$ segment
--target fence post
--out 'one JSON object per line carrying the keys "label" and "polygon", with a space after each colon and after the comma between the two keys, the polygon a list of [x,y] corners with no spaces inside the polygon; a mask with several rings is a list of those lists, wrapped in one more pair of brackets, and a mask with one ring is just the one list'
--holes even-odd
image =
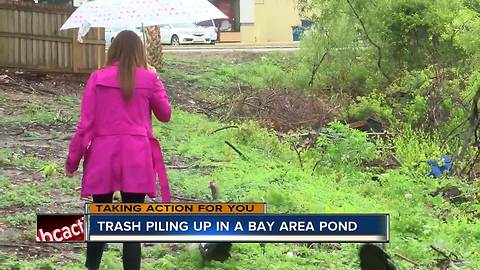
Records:
{"label": "fence post", "polygon": [[73,29],[72,32],[72,53],[71,57],[72,61],[72,72],[77,73],[79,69],[78,65],[78,63],[79,65],[77,56],[78,52],[78,42],[76,38],[78,34],[78,29]]}
{"label": "fence post", "polygon": [[[102,53],[102,47],[98,46],[95,46],[97,50],[97,69],[99,69],[102,65],[103,56]],[[100,37],[100,33],[102,32],[102,28],[97,28],[97,40],[101,40]],[[103,54],[105,54],[105,50],[103,50]]]}

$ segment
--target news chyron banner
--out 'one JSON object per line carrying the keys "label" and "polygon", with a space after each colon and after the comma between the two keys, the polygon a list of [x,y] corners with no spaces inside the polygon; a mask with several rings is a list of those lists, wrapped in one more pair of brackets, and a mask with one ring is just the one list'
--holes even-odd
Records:
{"label": "news chyron banner", "polygon": [[40,221],[56,216],[39,216],[37,227],[37,241],[77,241],[70,238],[73,225],[83,221],[84,241],[117,242],[233,242],[381,242],[389,242],[389,214],[267,214],[267,205],[263,203],[217,204],[198,204],[86,204],[85,213],[80,220],[78,215],[67,216],[70,223],[57,221],[58,227],[44,228]]}
{"label": "news chyron banner", "polygon": [[[267,212],[266,204],[262,203],[244,203],[240,204],[224,203],[211,203],[205,204],[195,203],[181,204],[183,203],[163,204],[152,203],[150,204],[123,204],[119,203],[103,204],[93,204],[87,203],[85,206],[85,213],[73,214],[37,214],[37,221],[36,226],[37,231],[36,242],[83,242],[91,240],[87,237],[86,230],[87,224],[85,221],[91,214],[95,215],[106,215],[110,214],[125,215],[128,219],[140,214],[146,214],[160,217],[167,214],[184,215],[190,215],[210,213],[221,214],[232,214],[253,213],[262,214]],[[150,240],[146,239],[145,242],[155,242],[155,240]]]}

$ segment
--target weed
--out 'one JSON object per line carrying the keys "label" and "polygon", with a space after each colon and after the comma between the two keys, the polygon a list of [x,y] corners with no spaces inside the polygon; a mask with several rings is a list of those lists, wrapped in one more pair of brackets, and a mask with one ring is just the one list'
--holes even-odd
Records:
{"label": "weed", "polygon": [[5,221],[9,224],[16,226],[30,225],[34,223],[36,221],[36,217],[35,213],[27,213],[21,212],[23,213],[15,213],[14,215],[10,215],[5,218]]}
{"label": "weed", "polygon": [[14,206],[25,207],[43,205],[50,203],[50,199],[48,196],[48,190],[46,186],[37,185],[33,184],[24,184],[22,185],[15,185],[17,186],[10,185],[8,189],[2,194],[2,198],[0,201],[0,208],[5,208]]}
{"label": "weed", "polygon": [[8,165],[26,169],[34,170],[38,170],[44,166],[44,162],[30,155],[23,154],[16,152],[13,151],[9,149],[0,149],[0,166],[3,166]]}

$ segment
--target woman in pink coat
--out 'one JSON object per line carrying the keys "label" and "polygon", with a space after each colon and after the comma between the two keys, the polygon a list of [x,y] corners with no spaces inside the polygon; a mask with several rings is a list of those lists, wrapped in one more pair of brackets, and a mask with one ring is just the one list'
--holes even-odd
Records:
{"label": "woman in pink coat", "polygon": [[[118,34],[109,48],[106,67],[91,74],[83,94],[80,118],[75,134],[71,140],[66,165],[66,173],[70,178],[77,170],[83,157],[83,175],[81,193],[82,197],[92,196],[95,203],[111,203],[114,191],[121,191],[122,203],[143,203],[146,195],[152,198],[157,196],[156,180],[158,175],[163,202],[170,202],[170,194],[166,171],[159,142],[155,138],[152,131],[152,112],[160,122],[169,122],[171,115],[171,109],[166,92],[156,73],[148,70],[144,46],[137,35],[130,31],[124,31]],[[124,243],[123,248],[123,259],[124,269],[140,269],[141,251],[140,243]],[[91,243],[87,243],[86,268],[98,270],[105,243]]]}

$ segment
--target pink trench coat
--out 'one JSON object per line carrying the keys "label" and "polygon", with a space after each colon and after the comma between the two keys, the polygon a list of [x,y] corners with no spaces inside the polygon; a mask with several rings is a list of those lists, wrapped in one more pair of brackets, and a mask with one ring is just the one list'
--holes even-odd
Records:
{"label": "pink trench coat", "polygon": [[163,202],[170,202],[170,194],[168,180],[160,146],[152,131],[152,111],[158,120],[162,122],[169,122],[171,115],[171,108],[164,86],[155,73],[138,67],[136,71],[135,96],[128,102],[124,101],[117,76],[118,67],[113,65],[92,73],[88,81],[83,94],[80,117],[76,132],[72,138],[69,147],[69,151],[66,162],[66,170],[71,173],[77,170],[81,159],[84,158],[84,172],[82,181],[81,196],[86,197],[93,194],[105,194],[117,191],[136,193],[143,193],[152,198],[157,197],[156,179],[158,175]]}

